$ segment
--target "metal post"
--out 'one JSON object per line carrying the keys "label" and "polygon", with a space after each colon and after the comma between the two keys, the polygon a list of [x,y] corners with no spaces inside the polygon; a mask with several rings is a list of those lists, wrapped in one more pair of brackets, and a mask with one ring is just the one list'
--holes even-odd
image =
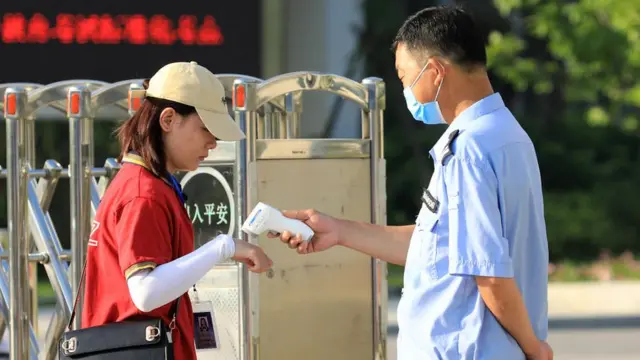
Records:
{"label": "metal post", "polygon": [[82,141],[83,151],[86,152],[86,162],[85,164],[87,172],[84,174],[89,178],[92,176],[90,172],[92,168],[93,170],[95,157],[94,152],[95,144],[94,139],[93,118],[88,114],[83,117],[83,132]]}
{"label": "metal post", "polygon": [[[92,160],[92,154],[90,141],[92,136],[86,135],[90,115],[91,93],[88,88],[81,86],[74,86],[69,89],[67,101],[67,113],[70,123],[70,162],[69,166],[70,184],[71,230],[71,248],[72,254],[71,271],[72,287],[74,294],[79,294],[79,289],[84,262],[90,226],[90,215],[91,211],[89,179]],[[81,318],[82,301],[80,299],[73,327],[76,329],[80,328]]]}
{"label": "metal post", "polygon": [[[24,299],[26,305],[29,309],[28,314],[31,325],[36,333],[38,332],[38,323],[37,319],[38,309],[38,294],[37,290],[38,278],[38,264],[31,261],[28,265],[29,288],[30,288],[28,297]],[[36,140],[35,129],[35,116],[31,115],[26,117],[25,126],[25,159],[30,169],[35,168],[36,157],[35,144]],[[29,232],[27,232],[26,237],[29,245],[30,253],[36,249]]]}
{"label": "metal post", "polygon": [[[362,83],[367,89],[368,104],[369,108],[368,111],[369,121],[363,121],[363,123],[367,122],[369,131],[366,131],[366,138],[371,137],[372,143],[372,158],[379,159],[384,158],[383,125],[383,117],[386,99],[385,90],[385,85],[382,79],[374,77],[371,77],[363,79]],[[363,134],[363,138],[365,138],[365,134]]]}
{"label": "metal post", "polygon": [[[382,79],[372,77],[364,79],[361,83],[366,87],[367,95],[368,109],[362,109],[363,119],[362,138],[370,138],[371,150],[370,154],[371,164],[371,220],[373,224],[386,225],[386,206],[385,185],[386,181],[383,142],[383,116],[385,105],[385,87]],[[386,343],[387,318],[386,307],[387,302],[386,271],[386,263],[380,260],[372,258],[373,299],[373,307],[374,332],[373,336],[374,350],[374,360],[385,360],[387,356]]]}
{"label": "metal post", "polygon": [[[245,139],[240,141],[236,149],[236,166],[235,187],[234,191],[237,195],[237,223],[241,225],[251,209],[250,193],[247,184],[247,180],[255,169],[255,139],[257,135],[257,113],[253,111],[248,111],[250,102],[255,102],[255,91],[257,83],[238,78],[233,85],[233,108],[239,125],[246,135]],[[258,359],[257,348],[257,342],[252,336],[257,333],[257,325],[253,321],[252,311],[256,308],[254,297],[256,289],[253,288],[253,283],[250,279],[251,275],[244,264],[239,264],[240,268],[239,275],[239,283],[241,303],[239,325],[240,359]],[[250,236],[241,231],[241,227],[237,226],[237,237],[249,242],[255,242]]]}
{"label": "metal post", "polygon": [[263,115],[258,115],[257,117],[256,126],[257,138],[262,139],[272,138],[271,119],[268,112],[270,105],[266,105],[265,110]]}
{"label": "metal post", "polygon": [[28,174],[25,170],[26,145],[25,132],[27,94],[23,89],[9,88],[5,91],[4,108],[4,113],[6,121],[6,139],[8,146],[7,152],[8,224],[9,241],[10,295],[9,325],[10,333],[10,359],[15,360],[29,359],[29,328],[28,315],[29,307],[24,300],[28,298],[29,285],[28,280],[28,262],[29,246],[27,234],[27,219],[25,214],[27,207],[27,188]]}
{"label": "metal post", "polygon": [[271,139],[275,139],[279,138],[278,132],[278,128],[283,120],[280,120],[285,116],[277,107],[267,103],[264,107],[266,112],[266,109],[270,109],[269,118],[270,120],[268,124],[269,131],[270,133],[264,138]]}
{"label": "metal post", "polygon": [[300,138],[301,132],[302,99],[302,92],[298,91],[297,92],[289,93],[285,96],[286,116],[285,124],[280,123],[285,127],[280,129],[280,138],[288,138],[286,139]]}
{"label": "metal post", "polygon": [[[236,159],[234,193],[237,194],[236,199],[236,210],[237,224],[242,224],[246,215],[249,210],[246,209],[246,176],[247,172],[246,163],[246,145],[247,139],[239,141],[236,147]],[[246,301],[246,289],[248,273],[245,265],[240,262],[238,271],[239,295],[240,299],[239,318],[239,358],[244,360],[249,359],[249,348],[247,340],[250,336],[248,324],[249,319],[248,308]],[[241,129],[246,133],[247,124],[245,95],[246,89],[246,82],[242,80],[235,80],[232,89],[233,108],[235,113],[235,117]],[[246,240],[247,235],[241,231],[241,226],[237,226],[237,238]]]}

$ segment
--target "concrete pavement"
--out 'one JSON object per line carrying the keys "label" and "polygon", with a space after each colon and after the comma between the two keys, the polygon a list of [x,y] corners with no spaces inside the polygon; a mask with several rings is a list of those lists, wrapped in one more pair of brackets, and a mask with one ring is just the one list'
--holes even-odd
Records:
{"label": "concrete pavement", "polygon": [[[557,330],[551,329],[550,334],[549,341],[554,351],[554,360],[636,360],[640,359],[640,327],[633,329],[589,329]],[[396,353],[396,335],[390,335],[387,344],[387,352],[388,356],[387,360],[397,360]]]}
{"label": "concrete pavement", "polygon": [[[622,300],[628,306],[615,309],[616,300],[605,291],[586,301],[595,305],[591,307],[576,305],[580,303],[581,299],[563,289],[550,289],[550,307],[549,336],[548,341],[553,348],[555,360],[640,360],[640,311],[635,312],[634,302],[628,300],[638,295],[628,286],[620,286],[612,291],[621,291],[626,287],[627,292],[626,298]],[[396,312],[399,296],[389,296],[388,312],[388,337],[387,348],[388,360],[396,360],[397,317]],[[561,294],[574,300],[551,303],[551,297],[555,298]],[[587,286],[577,290],[589,293],[593,290]],[[570,312],[571,307],[575,307],[581,310],[575,313]],[[597,304],[604,310],[602,314],[597,313]],[[607,304],[603,296],[609,299]]]}
{"label": "concrete pavement", "polygon": [[[640,315],[636,317],[632,316],[607,317],[597,316],[580,318],[575,316],[561,318],[556,316],[550,319],[550,334],[548,340],[555,352],[555,359],[564,360],[640,360]],[[396,311],[399,298],[395,296],[390,296],[388,310],[388,360],[396,360],[396,342],[397,330]],[[40,309],[39,324],[41,338],[43,337],[53,311],[52,307],[44,307]],[[2,348],[6,346],[8,337],[4,336]]]}

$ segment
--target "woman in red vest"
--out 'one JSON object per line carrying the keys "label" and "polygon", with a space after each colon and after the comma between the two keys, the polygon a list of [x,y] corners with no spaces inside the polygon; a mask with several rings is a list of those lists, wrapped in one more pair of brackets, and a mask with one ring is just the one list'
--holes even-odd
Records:
{"label": "woman in red vest", "polygon": [[162,318],[170,328],[176,360],[196,360],[193,311],[187,291],[216,264],[231,258],[246,263],[251,271],[260,272],[268,270],[272,264],[261,248],[222,234],[194,251],[194,231],[184,205],[184,198],[179,184],[171,174],[179,170],[195,170],[215,146],[217,140],[235,141],[244,139],[244,134],[228,113],[223,86],[214,74],[198,64],[185,62],[165,65],[146,84],[146,97],[138,111],[118,129],[118,135],[122,152],[121,159],[122,167],[109,186],[102,199],[93,223],[87,255],[86,275],[82,317],[82,328],[147,317]]}

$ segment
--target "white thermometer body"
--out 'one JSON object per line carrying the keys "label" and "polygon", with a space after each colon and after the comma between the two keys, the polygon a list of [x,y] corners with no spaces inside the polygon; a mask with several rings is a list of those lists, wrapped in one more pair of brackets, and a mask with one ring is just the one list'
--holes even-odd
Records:
{"label": "white thermometer body", "polygon": [[261,202],[259,202],[249,215],[242,226],[243,232],[257,236],[268,231],[279,233],[288,231],[294,235],[301,234],[303,241],[310,241],[314,234],[312,229],[302,221],[285,217],[281,211]]}

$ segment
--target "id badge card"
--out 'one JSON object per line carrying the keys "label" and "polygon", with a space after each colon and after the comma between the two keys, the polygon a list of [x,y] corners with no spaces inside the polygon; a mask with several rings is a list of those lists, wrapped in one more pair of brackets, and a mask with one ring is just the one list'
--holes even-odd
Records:
{"label": "id badge card", "polygon": [[211,301],[201,301],[197,300],[192,302],[194,322],[194,331],[195,345],[197,350],[208,350],[219,349],[219,341],[217,328],[213,309],[213,305]]}

